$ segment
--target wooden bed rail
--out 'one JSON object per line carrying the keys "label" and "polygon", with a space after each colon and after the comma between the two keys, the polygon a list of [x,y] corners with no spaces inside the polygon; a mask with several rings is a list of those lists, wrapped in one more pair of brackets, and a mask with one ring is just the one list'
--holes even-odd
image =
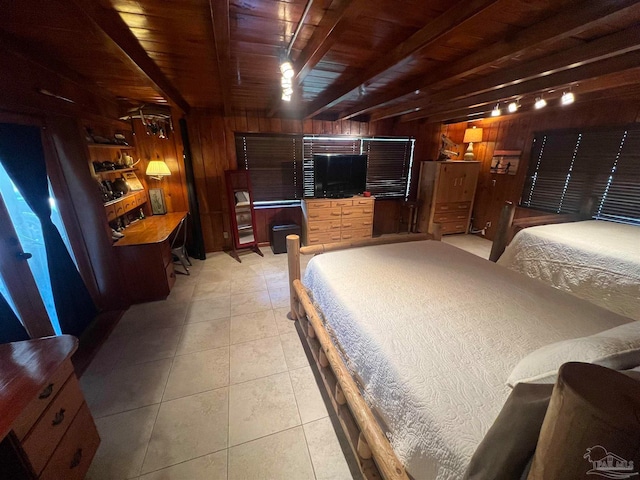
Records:
{"label": "wooden bed rail", "polygon": [[371,238],[351,241],[352,242],[340,242],[307,246],[299,248],[300,254],[307,255],[313,255],[333,251],[359,247],[416,241],[420,241],[435,238],[427,234],[395,234],[382,237]]}
{"label": "wooden bed rail", "polygon": [[[287,240],[291,301],[290,318],[297,320],[301,331],[306,336],[309,347],[316,361],[332,404],[342,425],[350,445],[359,462],[360,469],[366,479],[383,478],[387,480],[410,480],[403,465],[397,457],[388,440],[365,401],[325,328],[323,323],[300,280],[300,240],[298,235],[288,235]],[[316,253],[341,249],[337,248],[321,248]],[[393,243],[393,241],[364,243],[368,245],[375,244]],[[418,240],[421,235],[404,236],[406,242],[411,236]],[[361,242],[349,242],[349,246],[361,246]]]}

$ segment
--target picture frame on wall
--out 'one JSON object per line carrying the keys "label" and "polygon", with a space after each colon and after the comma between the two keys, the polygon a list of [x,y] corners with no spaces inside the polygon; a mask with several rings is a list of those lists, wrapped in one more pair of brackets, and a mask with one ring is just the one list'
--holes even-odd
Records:
{"label": "picture frame on wall", "polygon": [[490,169],[490,173],[497,174],[502,174],[515,175],[518,169],[519,164],[522,151],[518,150],[496,150],[493,155]]}
{"label": "picture frame on wall", "polygon": [[151,208],[153,215],[163,215],[167,213],[166,205],[163,190],[160,188],[156,188],[154,189],[149,189],[149,197],[151,205]]}

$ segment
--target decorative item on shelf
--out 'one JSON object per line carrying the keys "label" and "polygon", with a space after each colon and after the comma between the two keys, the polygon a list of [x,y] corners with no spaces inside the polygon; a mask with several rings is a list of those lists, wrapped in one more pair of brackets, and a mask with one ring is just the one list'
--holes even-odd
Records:
{"label": "decorative item on shelf", "polygon": [[458,151],[452,149],[456,149],[460,146],[454,142],[449,138],[443,134],[441,136],[441,148],[439,152],[439,156],[438,160],[450,160],[454,157],[461,155]]}
{"label": "decorative item on shelf", "polygon": [[167,213],[164,195],[162,188],[156,188],[154,189],[149,189],[149,198],[151,203],[152,213],[155,215],[163,215]]}
{"label": "decorative item on shelf", "polygon": [[151,160],[148,165],[146,171],[146,175],[155,180],[161,181],[164,176],[170,176],[171,172],[169,168],[165,162],[156,153],[156,160]]}
{"label": "decorative item on shelf", "polygon": [[142,184],[134,172],[123,172],[123,176],[128,186],[130,191],[140,191],[145,189]]}
{"label": "decorative item on shelf", "polygon": [[121,196],[125,195],[129,192],[129,188],[128,185],[126,181],[123,177],[119,177],[113,181],[113,188],[114,192],[119,192]]}
{"label": "decorative item on shelf", "polygon": [[128,120],[132,122],[132,131],[133,129],[133,119],[140,119],[145,127],[147,135],[152,135],[162,139],[168,138],[169,132],[173,132],[173,127],[170,108],[165,106],[153,105],[144,105],[130,109],[125,116],[119,118],[122,120]]}
{"label": "decorative item on shelf", "polygon": [[464,161],[472,161],[476,158],[473,152],[473,142],[482,142],[483,129],[475,127],[465,129],[463,143],[468,143],[468,147],[464,156]]}

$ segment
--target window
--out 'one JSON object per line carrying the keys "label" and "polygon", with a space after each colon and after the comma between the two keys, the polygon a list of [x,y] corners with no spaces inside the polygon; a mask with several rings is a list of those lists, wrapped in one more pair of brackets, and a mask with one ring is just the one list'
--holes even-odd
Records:
{"label": "window", "polygon": [[238,168],[249,170],[255,203],[292,202],[301,199],[303,194],[302,155],[302,141],[301,136],[236,134],[236,149]]}
{"label": "window", "polygon": [[410,181],[410,175],[413,159],[414,139],[404,138],[370,138],[305,136],[303,140],[304,144],[303,152],[304,158],[304,197],[310,197],[314,195],[313,160],[313,154],[368,154],[367,179],[367,190],[379,198],[407,198]]}
{"label": "window", "polygon": [[521,203],[525,206],[558,213],[575,213],[592,196],[596,201],[596,211],[593,218],[640,224],[640,130],[619,128],[578,131],[560,131],[536,134],[533,144],[528,175]]}

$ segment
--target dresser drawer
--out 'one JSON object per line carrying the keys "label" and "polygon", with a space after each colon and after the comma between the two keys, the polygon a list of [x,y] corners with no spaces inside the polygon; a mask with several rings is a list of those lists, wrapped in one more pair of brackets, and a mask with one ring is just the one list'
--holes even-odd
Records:
{"label": "dresser drawer", "polygon": [[456,222],[465,221],[468,216],[468,211],[462,212],[453,211],[448,213],[440,213],[434,214],[433,220],[435,223]]}
{"label": "dresser drawer", "polygon": [[332,231],[337,230],[339,231],[341,227],[341,223],[340,220],[330,220],[326,221],[314,221],[309,223],[307,229],[309,233],[324,232]]}
{"label": "dresser drawer", "polygon": [[116,218],[116,213],[114,205],[110,205],[106,207],[105,206],[105,211],[107,218],[108,222],[110,222]]}
{"label": "dresser drawer", "polygon": [[368,206],[362,206],[342,207],[342,217],[354,217],[373,216],[373,205]]}
{"label": "dresser drawer", "polygon": [[353,201],[349,199],[350,200],[335,200],[331,201],[331,207],[336,207],[351,206],[353,205]]}
{"label": "dresser drawer", "polygon": [[339,231],[333,232],[308,233],[307,245],[314,245],[318,244],[339,242],[341,240],[341,236]]}
{"label": "dresser drawer", "polygon": [[373,224],[373,220],[372,215],[368,217],[347,217],[342,219],[341,225],[343,229],[371,229]]}
{"label": "dresser drawer", "polygon": [[341,240],[345,241],[350,240],[355,240],[360,239],[371,238],[372,234],[371,229],[359,229],[361,230],[356,230],[344,231],[341,236]]}
{"label": "dresser drawer", "polygon": [[353,199],[353,206],[368,206],[373,208],[374,197],[363,198],[365,197],[358,197]]}
{"label": "dresser drawer", "polygon": [[312,210],[330,208],[332,207],[331,203],[333,203],[329,200],[315,200],[311,201],[305,201],[306,206],[308,210]]}
{"label": "dresser drawer", "polygon": [[158,245],[161,250],[161,254],[163,265],[165,267],[173,262],[173,257],[172,255],[170,246],[169,241],[165,241]]}
{"label": "dresser drawer", "polygon": [[448,222],[440,224],[441,230],[441,234],[464,233],[466,233],[466,220],[461,222]]}
{"label": "dresser drawer", "polygon": [[73,372],[73,367],[70,361],[66,360],[60,367],[51,378],[48,384],[28,405],[14,423],[12,427],[15,434],[20,441],[24,439],[45,409],[49,406],[70,376]]}
{"label": "dresser drawer", "polygon": [[87,471],[100,443],[100,439],[87,405],[83,403],[41,475],[40,480],[82,480],[85,476]]}
{"label": "dresser drawer", "polygon": [[341,208],[325,208],[327,209],[308,210],[308,220],[327,220],[339,218],[341,217]]}
{"label": "dresser drawer", "polygon": [[468,211],[471,206],[471,202],[459,202],[455,203],[439,203],[435,205],[435,212],[438,213],[442,212],[463,211]]}
{"label": "dresser drawer", "polygon": [[39,474],[47,463],[56,446],[60,441],[84,400],[75,375],[71,375],[61,390],[45,411],[23,442],[22,446],[35,472]]}

